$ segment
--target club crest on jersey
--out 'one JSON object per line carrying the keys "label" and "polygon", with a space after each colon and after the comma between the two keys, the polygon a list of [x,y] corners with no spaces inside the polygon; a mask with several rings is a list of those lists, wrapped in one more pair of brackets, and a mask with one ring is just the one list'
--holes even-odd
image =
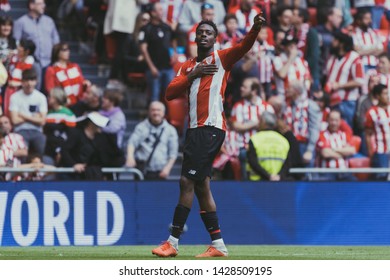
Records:
{"label": "club crest on jersey", "polygon": [[205,57],[204,62],[207,64],[211,64],[212,62],[213,58],[214,57],[210,56],[206,58]]}

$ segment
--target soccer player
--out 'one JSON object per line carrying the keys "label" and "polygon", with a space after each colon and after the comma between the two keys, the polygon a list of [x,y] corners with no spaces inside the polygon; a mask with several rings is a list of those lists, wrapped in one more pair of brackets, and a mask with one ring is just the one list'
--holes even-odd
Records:
{"label": "soccer player", "polygon": [[218,153],[225,137],[226,122],[223,110],[224,95],[228,77],[233,65],[251,49],[265,20],[259,13],[254,19],[253,26],[242,42],[234,47],[223,50],[213,50],[218,34],[217,26],[211,21],[200,21],[196,31],[196,39],[198,56],[185,62],[168,87],[166,93],[167,100],[178,98],[183,94],[189,94],[189,127],[187,131],[183,154],[184,156],[180,182],[180,193],[179,200],[174,213],[172,225],[172,232],[167,241],[163,242],[160,246],[152,250],[152,253],[160,257],[172,257],[177,255],[179,239],[191,208],[195,194],[199,203],[201,217],[212,239],[212,243],[203,254],[197,255],[197,257],[221,257],[229,255],[221,235],[215,203],[210,188],[210,181],[212,165],[214,159]]}

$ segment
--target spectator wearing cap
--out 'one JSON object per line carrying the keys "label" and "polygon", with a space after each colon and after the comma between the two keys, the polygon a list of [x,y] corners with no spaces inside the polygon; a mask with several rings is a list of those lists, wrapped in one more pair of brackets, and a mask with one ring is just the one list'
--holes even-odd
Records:
{"label": "spectator wearing cap", "polygon": [[[160,93],[164,92],[169,83],[174,77],[174,72],[171,65],[171,62],[175,56],[176,48],[176,41],[171,27],[162,21],[163,13],[162,3],[157,2],[153,2],[150,14],[151,16],[151,21],[147,25],[142,27],[139,36],[140,49],[148,66],[148,70],[146,72],[147,86],[150,92],[152,101],[160,100]],[[171,61],[170,48],[174,48],[174,53]]]}
{"label": "spectator wearing cap", "polygon": [[[198,23],[197,23],[192,26],[192,27],[187,34],[187,45],[188,51],[187,49],[188,56],[189,58],[193,58],[197,56],[197,45],[195,41],[196,35],[196,29],[198,25]],[[214,6],[211,4],[206,2],[201,5],[201,19],[202,21],[209,20],[214,22],[215,15]]]}
{"label": "spectator wearing cap", "polygon": [[202,4],[207,3],[211,4],[214,8],[215,14],[215,23],[218,27],[218,31],[221,32],[225,30],[225,25],[224,27],[223,22],[226,12],[223,3],[219,0],[186,0],[183,5],[182,11],[179,16],[179,24],[178,28],[180,32],[187,33],[191,29],[193,25],[199,23],[201,20],[201,8]]}
{"label": "spectator wearing cap", "polygon": [[311,81],[311,77],[309,67],[307,62],[304,58],[299,56],[298,48],[297,47],[298,39],[292,35],[288,35],[282,40],[281,44],[284,50],[280,54],[276,56],[273,62],[275,78],[276,90],[277,94],[283,96],[285,95],[285,91],[289,86],[291,82],[296,80],[301,82],[305,85],[304,89],[306,93],[310,89]]}
{"label": "spectator wearing cap", "polygon": [[370,11],[366,9],[361,9],[363,10],[359,10],[355,16],[355,26],[352,34],[354,45],[354,49],[361,57],[365,72],[365,73],[370,69],[375,69],[378,62],[377,56],[383,52],[383,43],[381,38],[377,32],[372,28],[372,17]]}
{"label": "spectator wearing cap", "polygon": [[64,89],[60,87],[55,87],[50,90],[48,100],[49,109],[48,113],[46,117],[46,123],[44,127],[44,132],[47,138],[45,150],[45,154],[53,159],[56,164],[58,164],[60,160],[60,156],[61,150],[71,130],[73,130],[76,126],[76,118],[74,114],[70,109],[66,107],[67,101],[67,95]]}
{"label": "spectator wearing cap", "polygon": [[255,5],[255,0],[240,0],[239,4],[229,9],[228,13],[230,14],[234,14],[236,17],[238,21],[238,25],[239,31],[245,34],[250,30],[254,17],[261,12],[260,8]]}
{"label": "spectator wearing cap", "polygon": [[70,133],[61,150],[61,158],[60,165],[64,167],[73,167],[75,173],[69,176],[63,178],[98,180],[104,179],[103,175],[101,172],[101,167],[121,167],[124,163],[124,156],[122,151],[117,146],[116,140],[104,133],[101,133],[102,128],[106,127],[109,121],[109,119],[96,112],[91,112],[79,120],[84,123],[79,127],[78,127]]}
{"label": "spectator wearing cap", "polygon": [[14,131],[23,136],[30,153],[33,151],[43,156],[46,142],[46,137],[43,133],[43,127],[46,121],[46,117],[48,109],[46,96],[35,88],[37,83],[37,75],[34,69],[29,69],[22,72],[22,89],[11,96],[10,103],[10,108],[9,106],[11,120],[14,126]]}
{"label": "spectator wearing cap", "polygon": [[59,43],[59,37],[57,29],[53,20],[44,14],[45,8],[45,0],[27,0],[28,9],[28,13],[22,16],[15,21],[13,32],[14,37],[18,42],[22,39],[30,39],[36,44],[35,56],[41,64],[42,69],[44,69],[50,64],[51,58],[51,50],[55,44]]}
{"label": "spectator wearing cap", "polygon": [[331,56],[327,63],[326,70],[326,77],[325,91],[331,95],[331,99],[330,106],[338,108],[341,112],[342,118],[346,120],[349,125],[353,128],[353,118],[355,113],[356,105],[362,87],[364,83],[364,72],[362,62],[358,53],[353,50],[353,41],[352,37],[341,32],[336,32],[332,43]]}
{"label": "spectator wearing cap", "polygon": [[102,115],[109,118],[109,122],[107,126],[101,129],[104,133],[108,133],[114,135],[117,140],[117,144],[119,148],[122,148],[124,134],[126,129],[126,119],[125,115],[120,107],[120,104],[123,99],[123,93],[117,89],[106,89],[103,95],[101,109],[99,112]]}
{"label": "spectator wearing cap", "polygon": [[79,117],[87,114],[90,112],[95,111],[99,111],[101,107],[101,101],[103,94],[103,90],[99,87],[95,85],[93,85],[87,89],[83,94],[82,98],[78,102],[73,105],[69,107],[77,117]]}

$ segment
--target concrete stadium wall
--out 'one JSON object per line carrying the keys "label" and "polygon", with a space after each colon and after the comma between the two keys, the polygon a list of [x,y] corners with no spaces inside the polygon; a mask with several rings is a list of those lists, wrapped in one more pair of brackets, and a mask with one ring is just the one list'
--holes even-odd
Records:
{"label": "concrete stadium wall", "polygon": [[[2,183],[0,189],[0,246],[25,246],[112,245],[157,244],[168,237],[168,228],[178,196],[178,182],[124,182],[42,182]],[[289,182],[271,183],[212,182],[214,197],[217,203],[223,237],[227,244],[289,244],[312,245],[390,245],[390,185],[386,183]],[[182,244],[207,244],[211,242],[199,216],[199,208],[195,199],[187,224],[189,229],[182,237]]]}

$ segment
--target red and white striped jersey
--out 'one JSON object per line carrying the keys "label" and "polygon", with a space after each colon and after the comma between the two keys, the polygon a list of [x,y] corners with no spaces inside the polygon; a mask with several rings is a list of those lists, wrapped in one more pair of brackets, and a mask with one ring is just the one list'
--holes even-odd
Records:
{"label": "red and white striped jersey", "polygon": [[35,61],[34,57],[32,56],[27,56],[24,61],[20,61],[18,56],[16,55],[15,55],[11,57],[9,68],[9,75],[8,82],[12,81],[15,82],[21,83],[22,77],[22,72],[25,70],[30,69],[32,68]]}
{"label": "red and white striped jersey", "polygon": [[[24,140],[23,136],[17,133],[10,133],[6,135],[3,140],[3,145],[7,146],[6,147],[14,152],[15,152],[20,149],[27,149],[27,147],[24,141]],[[21,162],[19,159],[15,158],[13,158],[13,165],[14,167],[18,166]]]}
{"label": "red and white striped jersey", "polygon": [[[291,67],[290,67],[286,76],[283,80],[276,75],[275,76],[275,80],[276,88],[278,95],[285,95],[285,90],[288,86],[291,81],[297,80],[301,81],[306,85],[306,89],[309,90],[310,84],[305,82],[310,80],[311,78],[309,67],[307,62],[304,58],[300,57],[296,57],[296,58]],[[283,66],[288,62],[288,56],[284,53],[279,54],[281,55],[275,57],[273,61],[274,73],[281,70]]]}
{"label": "red and white striped jersey", "polygon": [[300,102],[296,102],[294,107],[288,104],[284,113],[284,117],[287,124],[291,129],[294,135],[299,142],[307,142],[309,137],[309,100],[305,99],[304,101]]}
{"label": "red and white striped jersey", "polygon": [[346,133],[340,130],[336,132],[332,133],[328,130],[320,132],[319,138],[317,142],[317,149],[319,156],[319,160],[318,167],[337,168],[344,168],[348,167],[348,161],[343,158],[335,159],[325,158],[321,157],[321,150],[327,148],[333,149],[347,147],[345,146],[350,146],[349,141],[350,143],[350,139]]}
{"label": "red and white striped jersey", "polygon": [[388,90],[389,98],[390,96],[390,73],[388,74],[379,73],[376,69],[369,69],[366,74],[366,81],[364,87],[364,91],[363,91],[366,95],[368,92],[368,87],[367,87],[370,77],[375,76],[379,77],[379,83],[384,85],[387,86]]}
{"label": "red and white striped jersey", "polygon": [[[272,106],[257,96],[256,101],[253,103],[247,100],[242,100],[235,103],[232,110],[231,114],[231,118],[232,122],[245,123],[252,121],[259,121],[260,117],[263,112],[267,111],[274,114],[274,110]],[[251,136],[257,133],[257,129],[253,129],[243,133],[239,133],[240,137],[239,136],[240,147],[245,147],[249,142]]]}
{"label": "red and white striped jersey", "polygon": [[183,6],[184,0],[161,0],[158,2],[162,3],[163,11],[163,21],[166,23],[178,22],[178,18]]}
{"label": "red and white striped jersey", "polygon": [[373,129],[375,138],[375,145],[374,152],[381,154],[390,152],[390,105],[385,109],[378,106],[374,106],[369,109],[366,114],[366,119],[365,128]]}
{"label": "red and white striped jersey", "polygon": [[0,167],[4,167],[5,166],[11,161],[13,161],[14,157],[13,154],[13,150],[9,148],[4,144],[1,144],[0,149]]}
{"label": "red and white striped jersey", "polygon": [[[376,31],[371,28],[370,28],[365,32],[360,28],[356,26],[352,35],[353,38],[354,46],[361,48],[362,50],[374,48],[372,47],[378,47],[383,50],[383,43],[382,39]],[[376,66],[378,62],[377,56],[373,55],[365,55],[361,57],[363,65],[368,66]]]}
{"label": "red and white striped jersey", "polygon": [[260,54],[259,60],[258,61],[259,73],[259,77],[260,83],[270,83],[273,77],[273,72],[272,61],[274,58],[274,54],[275,50],[274,46],[270,45],[265,41],[261,44],[257,41],[254,45],[251,51],[255,54]]}
{"label": "red and white striped jersey", "polygon": [[[197,57],[186,61],[179,70],[176,77],[170,83],[166,91],[166,99],[169,100],[180,97],[184,93],[189,94],[189,128],[195,128],[205,126],[212,126],[226,131],[226,123],[225,116],[223,112],[223,105],[226,87],[228,78],[233,65],[249,51],[256,39],[258,32],[257,30],[252,29],[239,44],[234,47],[223,50],[216,50],[200,62],[197,62]],[[208,64],[214,64],[218,66],[218,71],[213,75],[208,75],[197,78],[190,84],[187,76],[199,63]]]}
{"label": "red and white striped jersey", "polygon": [[253,6],[249,12],[243,12],[240,7],[240,5],[237,5],[229,10],[229,13],[235,15],[238,21],[238,27],[240,31],[247,32],[249,31],[253,23],[254,17],[262,11],[256,6]]}
{"label": "red and white striped jersey", "polygon": [[219,170],[222,170],[228,161],[233,158],[237,158],[238,157],[240,148],[239,143],[239,135],[236,131],[228,129],[227,131],[226,129],[226,134],[224,142],[221,151],[225,151],[221,153],[215,158],[215,159],[213,163],[213,168],[215,168]]}
{"label": "red and white striped jersey", "polygon": [[[326,68],[327,84],[330,84],[336,82],[339,84],[344,84],[350,81],[356,81],[364,85],[364,72],[362,63],[359,55],[356,51],[352,51],[346,54],[339,60],[336,56],[331,56],[328,61]],[[360,92],[360,86],[349,90],[340,89],[336,91],[332,92],[333,95],[334,93],[339,101],[346,100],[355,101],[359,98]]]}
{"label": "red and white striped jersey", "polygon": [[296,36],[298,39],[297,47],[300,53],[301,57],[304,57],[306,51],[307,39],[307,35],[309,31],[310,27],[311,26],[307,23],[303,23],[300,30],[297,30]]}

